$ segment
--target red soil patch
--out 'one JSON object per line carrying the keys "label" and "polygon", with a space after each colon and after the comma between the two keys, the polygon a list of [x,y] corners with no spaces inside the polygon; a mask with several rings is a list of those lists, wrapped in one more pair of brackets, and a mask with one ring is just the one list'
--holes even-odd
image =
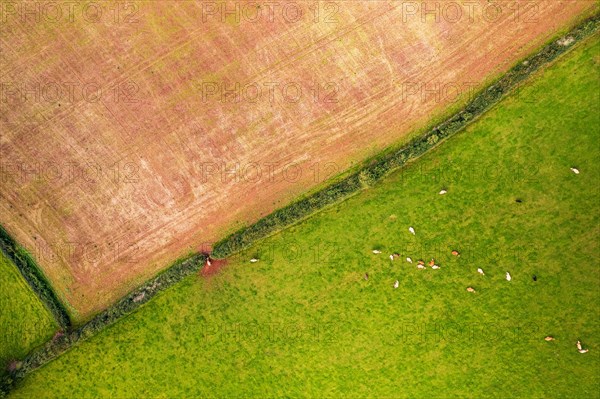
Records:
{"label": "red soil patch", "polygon": [[207,261],[201,270],[199,274],[203,277],[207,278],[212,276],[219,272],[221,268],[222,268],[227,265],[227,260],[223,259],[224,260],[212,259],[208,258],[210,259],[210,266]]}

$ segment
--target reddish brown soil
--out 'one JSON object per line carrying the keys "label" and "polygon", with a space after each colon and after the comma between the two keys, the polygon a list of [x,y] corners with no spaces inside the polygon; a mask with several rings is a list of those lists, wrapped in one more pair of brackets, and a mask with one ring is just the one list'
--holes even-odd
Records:
{"label": "reddish brown soil", "polygon": [[210,277],[218,273],[221,269],[227,265],[227,260],[225,259],[220,260],[218,259],[211,259],[210,262],[210,267],[207,262],[200,271],[200,275],[206,278]]}
{"label": "reddish brown soil", "polygon": [[[457,22],[406,16],[406,2],[382,1],[316,2],[323,8],[317,18],[305,17],[295,24],[281,17],[282,5],[272,21],[252,22],[202,15],[206,1],[124,1],[137,7],[136,22],[125,19],[128,9],[117,15],[107,5],[98,24],[83,17],[81,4],[75,8],[73,18],[56,22],[4,10],[0,27],[0,73],[3,89],[0,105],[0,223],[32,253],[77,320],[85,320],[180,257],[273,210],[336,173],[400,140],[452,103],[452,97],[405,95],[413,85],[484,84],[585,14],[598,7],[596,1],[534,1],[534,11],[505,12],[492,21],[481,12],[489,1],[479,0],[472,21],[467,14]],[[263,97],[253,102],[250,94],[235,104],[207,94],[207,84],[225,88],[262,86]],[[238,181],[213,170],[215,166],[230,169],[237,164],[248,173]],[[63,87],[63,97],[51,96],[55,83]],[[282,86],[301,91],[297,101],[293,89],[283,96]],[[282,173],[291,164],[300,175]],[[91,89],[100,89],[99,99],[89,95]],[[264,90],[277,84],[274,97]],[[15,96],[10,85],[18,85],[21,91]],[[262,177],[251,176],[260,167]]]}

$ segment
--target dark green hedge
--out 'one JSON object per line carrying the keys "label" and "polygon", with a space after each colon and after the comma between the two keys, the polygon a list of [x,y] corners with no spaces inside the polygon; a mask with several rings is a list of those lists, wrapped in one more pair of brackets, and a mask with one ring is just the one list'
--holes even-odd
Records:
{"label": "dark green hedge", "polygon": [[0,226],[0,248],[6,255],[16,266],[27,282],[38,297],[49,310],[61,328],[65,329],[71,327],[71,321],[64,305],[60,301],[52,289],[50,284],[28,252],[14,241],[2,226]]}
{"label": "dark green hedge", "polygon": [[276,231],[282,227],[287,226],[311,214],[315,211],[329,204],[335,203],[349,195],[356,192],[362,186],[357,175],[352,175],[308,197],[276,211],[252,225],[235,233],[224,240],[216,244],[213,250],[212,256],[219,258],[225,257],[246,247],[256,240],[261,238],[272,232]]}
{"label": "dark green hedge", "polygon": [[391,171],[403,166],[406,162],[419,156],[462,129],[498,102],[506,94],[535,71],[569,49],[575,44],[598,29],[600,16],[596,15],[580,24],[565,36],[573,39],[569,45],[560,44],[560,38],[545,46],[535,54],[520,62],[490,86],[476,94],[474,98],[461,110],[421,137],[412,141],[401,149],[376,159],[356,173],[307,197],[278,210],[255,223],[234,233],[215,244],[212,255],[216,258],[225,258],[248,247],[255,241],[290,225],[322,208],[351,195],[363,188],[374,184]]}

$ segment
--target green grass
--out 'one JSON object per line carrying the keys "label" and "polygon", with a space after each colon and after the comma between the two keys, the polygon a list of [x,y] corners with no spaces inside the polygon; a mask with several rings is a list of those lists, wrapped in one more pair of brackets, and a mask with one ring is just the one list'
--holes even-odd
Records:
{"label": "green grass", "polygon": [[48,311],[35,295],[15,266],[4,254],[0,251],[0,367],[4,368],[11,360],[22,358],[35,347],[40,345],[52,337],[58,326]]}
{"label": "green grass", "polygon": [[[16,398],[101,397],[137,398],[210,397],[496,397],[593,398],[600,392],[599,239],[600,117],[598,107],[600,44],[597,35],[536,77],[516,95],[509,97],[473,125],[379,185],[263,241],[234,259],[220,274],[210,279],[189,278],[159,295],[141,309],[28,376],[11,395]],[[391,263],[386,256],[393,251],[424,260],[434,256],[443,269],[421,271],[401,260]],[[591,352],[579,354],[574,344],[579,338]],[[385,252],[377,257],[370,252],[376,246]],[[254,265],[247,260],[256,254],[262,259]],[[576,165],[582,172],[576,176],[568,168]],[[545,335],[554,335],[556,342],[544,342]],[[466,286],[476,287],[477,294],[466,293]],[[450,254],[451,248],[461,251],[459,259]],[[510,283],[504,279],[506,270],[514,276]],[[445,197],[437,194],[443,186],[449,190]],[[408,234],[408,226],[414,226],[418,235]],[[475,272],[478,266],[485,270],[486,277]],[[397,278],[400,288],[391,288]]]}

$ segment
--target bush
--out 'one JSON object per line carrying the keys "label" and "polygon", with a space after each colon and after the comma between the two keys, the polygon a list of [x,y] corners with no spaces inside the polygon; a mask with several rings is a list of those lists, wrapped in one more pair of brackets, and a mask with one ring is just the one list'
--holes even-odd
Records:
{"label": "bush", "polygon": [[12,377],[8,374],[4,373],[0,373],[0,398],[3,398],[7,396],[11,389],[14,383],[14,381]]}

